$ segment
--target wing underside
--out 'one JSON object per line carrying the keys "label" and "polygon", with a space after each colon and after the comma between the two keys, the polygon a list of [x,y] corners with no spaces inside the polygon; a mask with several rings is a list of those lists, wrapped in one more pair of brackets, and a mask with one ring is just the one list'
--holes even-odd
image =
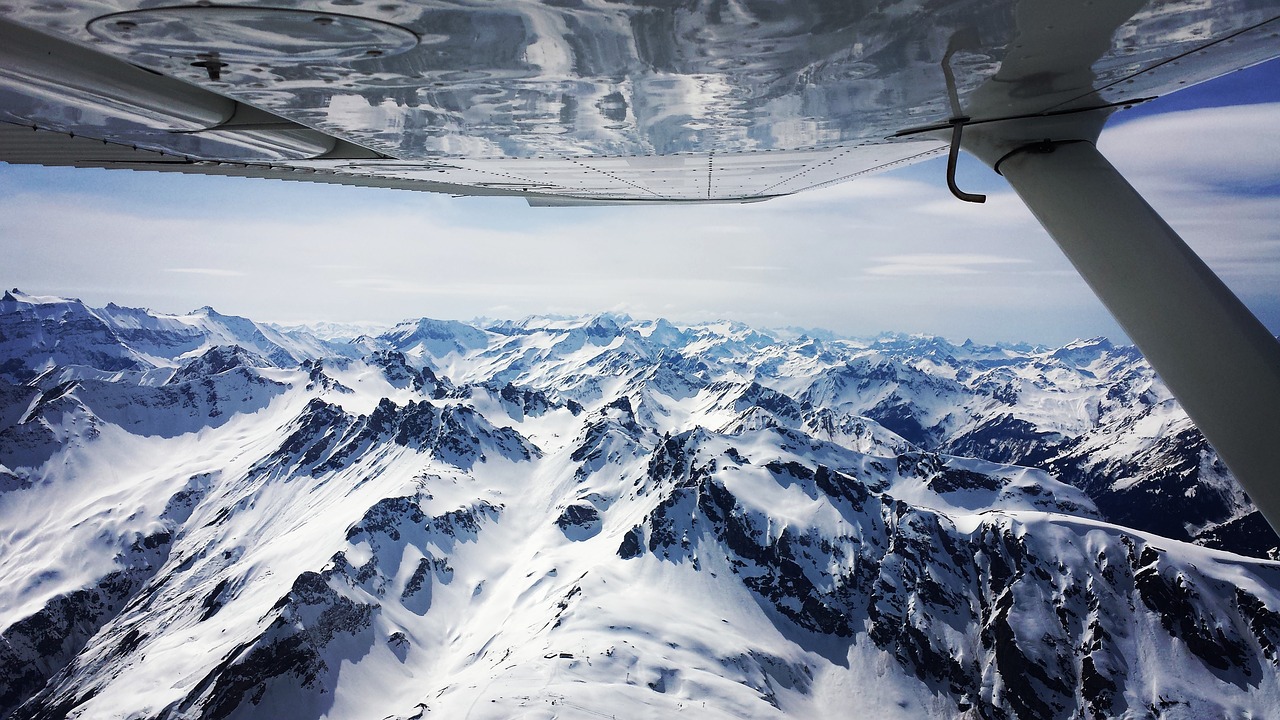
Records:
{"label": "wing underside", "polygon": [[1005,0],[933,3],[683,3],[404,2],[377,6],[334,2],[281,2],[199,6],[72,0],[60,3],[0,6],[0,161],[272,178],[477,195],[516,195],[536,204],[751,201],[800,192],[925,159],[946,149],[923,129],[946,127],[958,117],[972,123],[1128,105],[1280,54],[1275,2],[1115,2],[1102,9],[1085,0],[1052,3]]}

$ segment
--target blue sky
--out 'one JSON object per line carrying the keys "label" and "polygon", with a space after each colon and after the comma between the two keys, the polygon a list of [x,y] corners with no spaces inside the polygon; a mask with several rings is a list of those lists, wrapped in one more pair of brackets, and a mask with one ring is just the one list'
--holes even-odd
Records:
{"label": "blue sky", "polygon": [[[956,340],[1062,342],[1078,337],[1123,335],[1001,178],[973,160],[961,165],[961,187],[991,196],[982,207],[960,203],[946,193],[941,159],[823,190],[746,206],[532,209],[519,199],[461,199],[418,193],[253,180],[0,166],[0,283],[36,294],[75,296],[95,305],[113,302],[176,313],[209,304],[223,312],[282,322],[394,322],[408,317],[473,318],[612,311],[684,321],[730,318],[761,326],[819,327],[862,337],[888,331],[932,333]],[[1117,114],[1099,142],[1103,151],[1268,326],[1280,330],[1280,64],[1274,60]]]}

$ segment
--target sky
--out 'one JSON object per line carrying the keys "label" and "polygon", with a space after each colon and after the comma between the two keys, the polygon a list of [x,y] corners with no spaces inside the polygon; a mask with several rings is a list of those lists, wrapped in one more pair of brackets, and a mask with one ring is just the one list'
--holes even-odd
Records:
{"label": "sky", "polygon": [[[944,158],[832,187],[750,205],[530,208],[521,199],[452,197],[422,193],[235,178],[210,178],[113,171],[0,165],[0,284],[29,292],[180,313],[208,304],[221,312],[287,324],[319,322],[386,323],[417,317],[515,319],[534,314],[626,313],[636,318],[664,317],[680,323],[732,318],[758,327],[815,327],[862,338],[886,331],[940,335],[955,341],[1060,343],[1100,335],[1125,343],[1125,336],[1002,179],[973,159],[961,162],[959,186],[990,196],[984,206],[958,202],[946,191]],[[1274,60],[1116,114],[1098,142],[1101,150],[1274,333],[1280,331],[1280,63]]]}

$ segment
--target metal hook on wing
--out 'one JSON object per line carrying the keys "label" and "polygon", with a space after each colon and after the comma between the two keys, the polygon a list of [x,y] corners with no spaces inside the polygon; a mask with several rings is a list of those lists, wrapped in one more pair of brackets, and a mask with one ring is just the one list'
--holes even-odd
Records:
{"label": "metal hook on wing", "polygon": [[952,132],[946,175],[948,188],[955,197],[963,201],[975,203],[983,203],[987,200],[985,195],[968,193],[959,189],[955,179],[961,142],[963,125],[970,120],[966,117],[951,118]]}
{"label": "metal hook on wing", "polygon": [[985,195],[967,193],[960,190],[956,185],[955,178],[963,126],[969,121],[968,117],[963,116],[953,69],[951,67],[951,59],[956,52],[981,46],[976,29],[970,26],[957,30],[951,37],[941,63],[952,113],[952,135],[948,159],[947,174],[948,187],[954,196],[963,201],[977,203],[984,203],[986,199]]}

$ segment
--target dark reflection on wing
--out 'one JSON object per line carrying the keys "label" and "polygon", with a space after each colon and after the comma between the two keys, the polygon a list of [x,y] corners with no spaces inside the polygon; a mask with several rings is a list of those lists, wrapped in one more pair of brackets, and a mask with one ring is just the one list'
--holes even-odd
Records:
{"label": "dark reflection on wing", "polygon": [[[234,62],[235,50],[264,34],[256,27],[254,37],[235,37],[235,26],[227,23],[211,32],[116,43],[132,59],[404,159],[437,156],[480,158],[798,149],[877,140],[907,127],[942,121],[952,114],[942,64],[945,55],[955,76],[957,93],[970,112],[1033,112],[1079,96],[1126,75],[1274,15],[1272,2],[1161,2],[1145,10],[1140,2],[879,2],[835,0],[591,3],[586,2],[516,3],[346,4],[333,9],[409,29],[422,39],[413,49],[335,63],[298,51]],[[216,83],[187,58],[220,51],[230,60]],[[279,44],[303,45],[307,29],[279,19]],[[1009,85],[1003,98],[987,92],[968,98],[989,77]],[[949,43],[961,31],[977,40],[948,56]],[[185,24],[201,9],[187,9]]]}
{"label": "dark reflection on wing", "polygon": [[[901,0],[651,0],[645,3],[586,0],[463,2],[444,0],[385,2],[249,2],[230,7],[164,7],[149,1],[66,2],[0,6],[1,16],[231,97],[402,161],[498,161],[660,155],[827,150],[827,160],[848,147],[882,143],[899,131],[941,123],[959,114],[985,119],[1118,102],[1159,94],[1278,53],[1272,30],[1256,28],[1278,14],[1274,0]],[[526,166],[506,165],[485,182],[529,187],[549,180]],[[594,166],[573,171],[619,189],[640,177],[604,173]],[[201,156],[188,137],[172,145]],[[205,158],[221,153],[212,136]],[[890,162],[914,154],[906,149]]]}

